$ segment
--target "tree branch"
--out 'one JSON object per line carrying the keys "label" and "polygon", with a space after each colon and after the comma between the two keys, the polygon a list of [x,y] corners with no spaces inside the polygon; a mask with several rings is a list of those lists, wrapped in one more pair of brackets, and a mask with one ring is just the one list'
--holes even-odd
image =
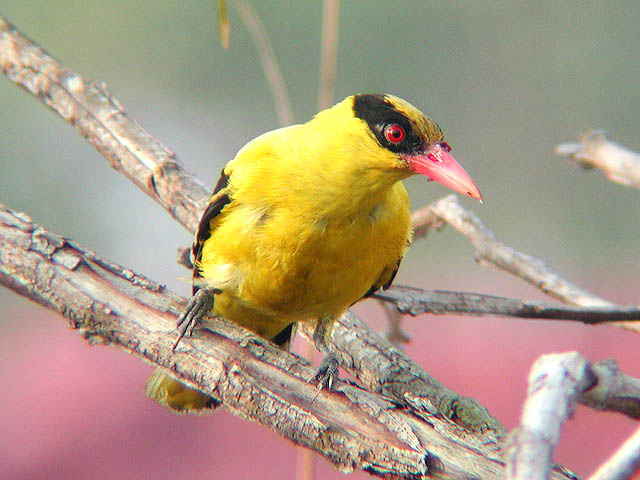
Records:
{"label": "tree branch", "polygon": [[629,307],[575,307],[532,301],[526,301],[490,295],[465,292],[436,290],[426,291],[412,287],[400,286],[392,286],[388,290],[376,292],[373,296],[378,299],[393,303],[401,313],[415,316],[425,313],[440,315],[448,314],[483,315],[495,315],[537,319],[562,320],[572,320],[590,324],[609,323],[613,321],[640,321],[640,307],[633,306]]}
{"label": "tree branch", "polygon": [[280,125],[285,126],[289,125],[293,123],[293,115],[291,104],[281,71],[271,44],[269,37],[259,16],[251,4],[245,0],[228,0],[237,11],[251,36],[259,58],[268,84],[271,92]]}
{"label": "tree branch", "polygon": [[[401,478],[418,478],[427,474],[436,478],[500,478],[502,465],[496,440],[486,443],[433,412],[417,416],[405,407],[380,396],[342,382],[337,383],[336,392],[323,392],[312,402],[316,387],[305,382],[313,373],[298,357],[277,348],[233,323],[213,318],[174,354],[170,351],[175,338],[174,324],[186,301],[162,286],[74,244],[62,237],[32,223],[27,216],[2,207],[0,211],[0,239],[4,247],[0,252],[0,283],[61,314],[93,344],[112,344],[171,372],[172,376],[221,400],[224,406],[236,414],[267,426],[295,442],[313,449],[322,454],[344,471],[363,469],[380,476],[392,475]],[[354,362],[363,363],[381,353],[378,341],[388,350],[394,350],[378,337],[360,335],[356,319],[349,314],[337,327],[338,337],[377,343],[372,347],[363,346]],[[414,372],[403,372],[403,362],[413,363],[397,351],[385,351],[385,355],[400,363],[388,376],[414,374],[417,383],[422,371],[413,364]],[[362,378],[381,385],[378,368],[362,368]]]}
{"label": "tree branch", "polygon": [[195,231],[209,195],[209,190],[194,176],[186,171],[171,151],[129,117],[117,100],[112,97],[103,82],[87,82],[78,75],[68,70],[19,32],[8,22],[0,16],[0,70],[11,80],[32,94],[73,126],[108,160],[113,168],[123,174],[144,192],[155,200],[189,231]]}
{"label": "tree branch", "polygon": [[625,480],[633,477],[640,467],[640,426],[635,431],[624,443],[613,456],[602,465],[593,475],[589,477],[589,480]]}
{"label": "tree branch", "polygon": [[640,155],[610,140],[604,131],[593,130],[580,137],[579,143],[564,143],[556,146],[555,153],[566,157],[576,165],[585,169],[599,168],[610,181],[633,187],[640,188]]}
{"label": "tree branch", "polygon": [[[498,241],[492,231],[488,229],[474,213],[460,206],[455,195],[449,195],[417,211],[412,214],[412,224],[416,230],[416,238],[426,235],[431,227],[437,226],[441,221],[449,224],[469,239],[476,250],[474,257],[479,264],[495,266],[526,281],[551,296],[565,303],[588,307],[615,307],[611,303],[594,295],[570,282],[539,259],[520,252]],[[640,325],[632,322],[611,322],[610,325],[640,333]]]}
{"label": "tree branch", "polygon": [[[640,380],[625,375],[620,372],[615,361],[600,362],[591,366],[587,360],[575,351],[567,353],[542,355],[532,366],[528,383],[528,393],[523,410],[519,427],[511,433],[505,454],[508,478],[527,480],[548,478],[552,451],[559,438],[561,426],[572,414],[577,402],[600,409],[620,412],[634,419],[640,418]],[[639,462],[628,454],[624,463],[612,458],[610,462],[627,465]],[[636,439],[634,450],[638,450]]]}
{"label": "tree branch", "polygon": [[548,478],[552,451],[559,438],[561,426],[573,411],[574,405],[580,393],[593,385],[595,381],[588,368],[588,362],[575,352],[568,354],[551,354],[540,357],[532,367],[528,383],[528,395],[523,408],[520,425],[511,435],[511,440],[505,455],[507,460],[507,478],[517,480],[543,480]]}

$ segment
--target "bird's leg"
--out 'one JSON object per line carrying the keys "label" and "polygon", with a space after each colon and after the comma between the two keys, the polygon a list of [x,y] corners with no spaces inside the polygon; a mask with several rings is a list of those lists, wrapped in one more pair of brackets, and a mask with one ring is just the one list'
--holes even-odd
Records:
{"label": "bird's leg", "polygon": [[314,342],[319,351],[324,355],[320,365],[315,374],[310,380],[318,383],[318,390],[314,397],[315,397],[323,387],[331,391],[334,380],[338,377],[338,371],[339,363],[337,359],[329,350],[328,346],[332,331],[333,324],[335,323],[335,319],[333,315],[326,315],[318,319],[313,335]]}
{"label": "bird's leg", "polygon": [[185,309],[178,319],[177,324],[179,335],[171,351],[175,351],[179,343],[184,336],[191,336],[194,329],[204,316],[213,309],[214,301],[214,294],[218,294],[222,291],[212,287],[205,287],[199,289],[190,299]]}

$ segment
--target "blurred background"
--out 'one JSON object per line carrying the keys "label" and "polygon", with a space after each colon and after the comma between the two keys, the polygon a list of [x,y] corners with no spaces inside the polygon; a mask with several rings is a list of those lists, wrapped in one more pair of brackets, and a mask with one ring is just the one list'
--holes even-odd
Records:
{"label": "blurred background", "polygon": [[[347,2],[341,5],[336,100],[357,92],[389,92],[403,97],[434,117],[445,131],[454,154],[476,181],[486,198],[483,205],[461,198],[506,244],[543,259],[579,285],[611,301],[626,305],[640,298],[640,192],[608,182],[600,173],[580,171],[552,153],[554,146],[593,128],[604,129],[626,147],[640,152],[640,9],[636,2],[569,1],[565,2]],[[296,478],[296,448],[265,429],[221,411],[206,417],[174,416],[143,397],[143,385],[152,368],[114,348],[91,347],[58,316],[2,288],[0,326],[0,477],[10,479],[48,479]],[[213,186],[222,166],[248,140],[279,125],[254,46],[235,10],[230,7],[231,43],[228,52],[219,45],[216,1],[13,1],[0,0],[0,12],[53,56],[86,79],[103,80],[128,113],[175,152],[191,171]],[[175,263],[176,248],[190,244],[192,236],[109,165],[75,130],[3,76],[0,80],[0,201],[101,255],[148,276],[187,297],[190,273]],[[498,318],[422,317],[405,321],[412,340],[405,350],[426,370],[458,392],[478,399],[510,430],[518,421],[530,365],[542,353],[578,350],[592,361],[615,357],[625,372],[640,377],[639,336],[613,328]],[[253,2],[272,40],[292,101],[296,121],[305,121],[317,111],[322,2],[270,0]],[[429,288],[465,290],[543,300],[543,294],[519,280],[475,264],[471,245],[450,227],[414,244],[395,282]],[[602,462],[636,426],[631,420],[579,407],[564,429],[554,459],[584,476]],[[406,181],[414,209],[449,193],[443,188],[415,177]],[[381,308],[369,300],[354,310],[378,330],[385,328]],[[344,478],[328,461],[315,459],[315,478]],[[363,472],[349,478],[370,478]]]}

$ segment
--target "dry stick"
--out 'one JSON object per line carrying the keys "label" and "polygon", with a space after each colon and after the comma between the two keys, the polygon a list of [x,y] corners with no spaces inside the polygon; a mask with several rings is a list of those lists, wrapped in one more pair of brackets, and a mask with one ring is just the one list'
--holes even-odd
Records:
{"label": "dry stick", "polygon": [[623,320],[628,321],[640,321],[640,307],[576,307],[533,301],[526,301],[490,295],[465,292],[436,290],[426,291],[412,287],[392,286],[389,290],[376,292],[373,296],[378,299],[394,304],[400,313],[416,316],[425,313],[440,315],[446,314],[483,315],[495,315],[536,319],[579,321],[591,325]]}
{"label": "dry stick", "polygon": [[[615,411],[640,420],[640,380],[623,374],[614,360],[599,362],[591,366],[588,361],[575,351],[567,353],[543,355],[534,364],[530,372],[528,394],[523,410],[519,427],[511,433],[505,454],[509,479],[546,479],[551,465],[551,453],[559,438],[561,426],[571,415],[577,402],[602,410]],[[598,471],[627,470],[640,461],[640,447],[637,440],[630,439],[630,444],[623,448],[625,454],[615,455]]]}
{"label": "dry stick", "polygon": [[621,413],[631,418],[640,420],[640,379],[627,375],[620,370],[617,363],[613,358],[592,364],[591,370],[596,379],[595,385],[580,396],[579,402],[597,410],[603,410]]}
{"label": "dry stick", "polygon": [[588,480],[625,480],[630,478],[640,470],[640,426],[635,431],[614,454],[611,458],[604,463]]}
{"label": "dry stick", "polygon": [[640,155],[610,140],[604,131],[593,130],[587,133],[580,138],[578,143],[566,143],[556,146],[555,153],[567,157],[578,166],[586,169],[599,168],[609,180],[627,186],[640,188]]}
{"label": "dry stick", "polygon": [[324,0],[323,5],[322,40],[322,47],[320,67],[320,84],[318,102],[319,110],[323,110],[331,106],[334,100],[334,90],[336,74],[336,67],[339,25],[339,20],[340,0]]}
{"label": "dry stick", "polygon": [[186,172],[183,166],[177,162],[174,154],[127,115],[123,108],[108,92],[104,83],[84,81],[80,76],[68,70],[21,34],[9,23],[0,17],[0,70],[10,79],[36,97],[76,128],[110,162],[112,167],[124,175],[144,192],[155,200],[189,231],[195,231],[210,192],[196,177]]}
{"label": "dry stick", "polygon": [[247,0],[229,0],[230,4],[235,8],[245,24],[252,38],[263,68],[274,102],[280,124],[284,126],[289,125],[293,123],[293,115],[290,101],[279,66],[268,35],[258,15],[252,5]]}
{"label": "dry stick", "polygon": [[596,383],[587,361],[576,352],[557,354],[544,355],[537,360],[531,370],[528,383],[528,395],[523,408],[520,425],[510,436],[510,441],[505,453],[507,464],[507,478],[514,480],[546,480],[549,476],[552,450],[559,438],[561,426],[573,411],[575,403],[580,394]]}
{"label": "dry stick", "polygon": [[[520,252],[498,241],[493,234],[479,219],[473,212],[467,210],[460,206],[455,195],[449,195],[412,214],[412,221],[418,237],[426,234],[431,226],[437,226],[439,222],[445,222],[453,227],[469,239],[476,250],[475,255],[476,261],[482,264],[495,266],[524,280],[540,289],[545,293],[565,303],[588,307],[615,307],[612,303],[600,298],[573,284],[564,278],[539,259]],[[640,327],[636,322],[611,322],[610,325],[627,329],[639,333]]]}

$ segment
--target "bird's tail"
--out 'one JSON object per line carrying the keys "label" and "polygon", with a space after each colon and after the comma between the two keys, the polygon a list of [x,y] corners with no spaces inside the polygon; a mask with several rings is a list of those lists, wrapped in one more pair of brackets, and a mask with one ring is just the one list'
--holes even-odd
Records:
{"label": "bird's tail", "polygon": [[[174,413],[206,413],[206,411],[215,409],[220,403],[218,400],[197,390],[187,386],[168,375],[162,369],[157,369],[148,380],[145,389],[145,394],[152,400],[166,407]],[[290,344],[295,332],[295,324],[291,323],[271,340],[280,348],[284,350],[289,350]]]}
{"label": "bird's tail", "polygon": [[209,409],[213,409],[221,403],[214,398],[187,386],[175,379],[169,376],[158,368],[148,380],[145,389],[145,393],[149,398],[166,407],[175,413],[204,413]]}

